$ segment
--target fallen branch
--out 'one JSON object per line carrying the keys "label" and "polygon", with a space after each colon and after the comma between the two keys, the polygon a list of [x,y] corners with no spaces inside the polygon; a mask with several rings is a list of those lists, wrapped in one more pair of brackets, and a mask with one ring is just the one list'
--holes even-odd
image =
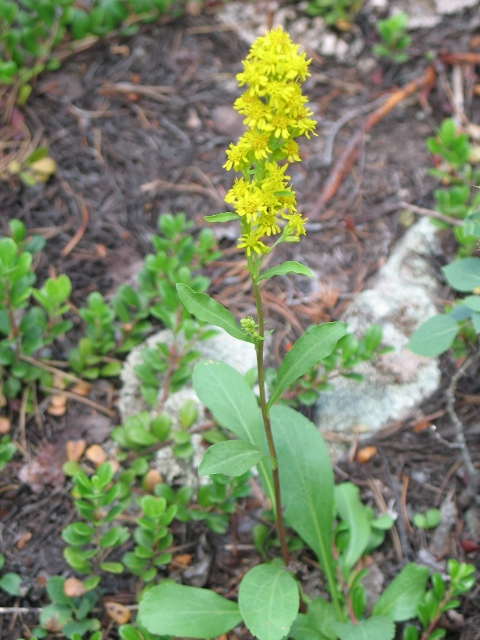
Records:
{"label": "fallen branch", "polygon": [[111,410],[96,402],[88,398],[75,393],[69,391],[47,386],[45,385],[41,385],[40,388],[44,392],[59,396],[63,396],[69,399],[77,401],[86,405],[112,418],[116,416],[115,411]]}
{"label": "fallen branch", "polygon": [[417,206],[404,201],[398,202],[398,206],[417,214],[426,216],[434,218],[444,222],[451,225],[461,227],[465,223],[461,220],[444,215],[434,210]]}
{"label": "fallen branch", "polygon": [[97,92],[102,95],[127,94],[135,94],[145,96],[160,102],[168,102],[171,100],[164,94],[176,92],[174,88],[175,87],[167,86],[142,85],[126,82],[122,82],[118,83],[105,83]]}

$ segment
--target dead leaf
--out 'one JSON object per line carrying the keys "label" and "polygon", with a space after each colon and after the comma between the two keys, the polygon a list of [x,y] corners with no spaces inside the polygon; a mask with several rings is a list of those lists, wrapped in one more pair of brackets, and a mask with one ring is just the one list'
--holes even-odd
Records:
{"label": "dead leaf", "polygon": [[150,469],[145,476],[144,481],[145,489],[150,492],[153,492],[154,488],[159,484],[163,482],[163,479],[160,473],[155,469]]}
{"label": "dead leaf", "polygon": [[56,612],[52,613],[51,617],[43,621],[42,625],[45,630],[51,633],[60,633],[65,623],[66,622],[60,620]]}
{"label": "dead leaf", "polygon": [[108,251],[104,244],[96,244],[95,247],[95,252],[97,256],[101,259],[105,259],[107,257]]}
{"label": "dead leaf", "polygon": [[104,603],[105,608],[107,613],[111,619],[115,622],[120,625],[125,624],[130,620],[131,616],[131,611],[123,605],[116,602],[109,601]]}
{"label": "dead leaf", "polygon": [[47,413],[56,417],[64,415],[66,410],[66,406],[67,398],[64,396],[56,395],[51,397],[49,405],[47,409]]}
{"label": "dead leaf", "polygon": [[414,433],[419,433],[426,430],[430,430],[434,426],[430,420],[424,419],[423,420],[419,420],[414,424],[413,429]]}
{"label": "dead leaf", "polygon": [[368,446],[359,450],[356,455],[355,459],[357,463],[363,464],[368,462],[372,457],[376,455],[377,451],[376,446]]}
{"label": "dead leaf", "polygon": [[108,461],[114,473],[116,473],[118,470],[120,466],[120,465],[117,459],[115,458],[112,459],[112,458],[108,460]]}
{"label": "dead leaf", "polygon": [[130,48],[126,45],[120,45],[112,44],[110,47],[110,52],[113,54],[118,55],[122,57],[126,57],[128,56],[130,52]]}
{"label": "dead leaf", "polygon": [[89,384],[83,381],[75,384],[70,388],[71,392],[81,396],[83,397],[87,397],[89,392],[90,386]]}
{"label": "dead leaf", "polygon": [[87,459],[98,467],[104,462],[105,462],[107,457],[104,451],[101,446],[97,444],[93,444],[86,450],[85,455]]}
{"label": "dead leaf", "polygon": [[187,568],[190,564],[192,560],[192,555],[190,554],[178,554],[173,557],[171,563],[172,567],[177,568]]}
{"label": "dead leaf", "polygon": [[[66,388],[66,384],[65,380],[62,375],[58,374],[55,374],[53,378],[53,385],[51,385],[57,389],[61,389],[62,390]],[[52,274],[54,275],[50,275],[50,277],[56,277],[56,274]]]}
{"label": "dead leaf", "polygon": [[32,533],[28,531],[26,531],[20,536],[15,545],[18,550],[22,551],[26,545],[30,540],[32,537]]}
{"label": "dead leaf", "polygon": [[86,593],[87,591],[84,586],[82,581],[74,577],[65,580],[63,587],[64,594],[69,597],[80,597]]}
{"label": "dead leaf", "polygon": [[11,429],[11,425],[10,421],[7,417],[1,416],[0,417],[0,435],[4,435],[8,433]]}
{"label": "dead leaf", "polygon": [[78,462],[81,458],[86,448],[86,442],[83,438],[79,440],[69,440],[66,444],[66,451],[68,461]]}

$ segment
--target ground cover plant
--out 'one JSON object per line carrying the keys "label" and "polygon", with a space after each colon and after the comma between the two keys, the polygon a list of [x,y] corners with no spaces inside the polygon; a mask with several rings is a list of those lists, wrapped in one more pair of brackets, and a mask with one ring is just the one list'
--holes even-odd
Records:
{"label": "ground cover plant", "polygon": [[[152,608],[156,606],[154,596],[161,589],[170,596],[163,602],[172,604],[168,621],[172,629],[179,623],[178,598],[193,592],[183,590],[184,585],[169,586],[165,578],[179,579],[174,570],[180,524],[201,521],[218,534],[225,532],[238,516],[238,506],[250,493],[249,469],[236,478],[215,472],[194,501],[192,490],[169,486],[163,482],[150,483],[153,457],[157,449],[171,445],[179,457],[191,455],[191,432],[194,416],[191,407],[185,406],[182,410],[180,430],[173,430],[168,419],[161,414],[154,418],[145,411],[117,427],[113,435],[120,449],[105,462],[90,462],[84,458],[69,462],[63,469],[73,481],[71,523],[67,528],[62,527],[66,560],[78,578],[51,577],[46,584],[50,602],[30,628],[37,637],[55,633],[74,638],[83,637],[100,638],[106,627],[103,611],[108,611],[119,626],[119,635],[126,638],[157,637],[157,633],[147,630],[141,615],[130,620],[133,607],[124,607],[101,596],[104,592],[115,593],[118,584],[128,576],[142,603],[152,598],[146,621],[149,626],[157,624]],[[36,378],[29,379],[29,370],[7,364],[7,375],[18,380],[21,387],[7,399],[8,414],[14,422],[35,406],[37,389],[40,397],[52,392],[50,407],[54,409],[63,390],[54,377],[65,373],[66,359],[60,367],[58,363],[62,340],[71,333],[67,324],[49,342],[48,331],[55,328],[59,322],[72,321],[86,332],[89,348],[81,352],[76,334],[68,367],[78,366],[73,374],[90,380],[92,386],[110,370],[114,375],[118,370],[126,340],[132,335],[131,345],[142,337],[142,331],[159,320],[177,330],[203,332],[202,323],[193,322],[176,295],[175,281],[180,280],[193,290],[199,291],[208,284],[202,279],[194,281],[179,270],[184,266],[178,242],[185,243],[187,257],[199,247],[183,231],[186,220],[176,216],[166,216],[160,224],[154,254],[145,263],[143,273],[148,272],[138,290],[135,285],[114,298],[96,295],[80,306],[79,316],[74,308],[62,311],[75,291],[68,288],[67,280],[51,272],[48,277],[40,277],[38,288],[32,278],[33,270],[39,263],[39,255],[29,243],[28,231],[16,222],[3,239],[13,240],[17,245],[17,257],[30,252],[34,258],[26,275],[30,280],[30,297],[17,306],[9,302],[6,307],[13,311],[14,321],[10,326],[16,326],[21,316],[31,309],[37,309],[43,341],[29,363],[35,370]],[[396,617],[401,616],[398,592],[388,588],[375,606],[372,616],[365,616],[363,608],[364,588],[362,584],[365,559],[389,534],[393,519],[362,505],[358,489],[348,481],[333,488],[333,502],[337,505],[330,519],[334,540],[332,581],[336,584],[337,608],[329,595],[309,597],[301,593],[300,612],[291,629],[292,637],[321,637],[320,633],[332,631],[322,625],[335,608],[335,617],[346,617],[346,626],[338,632],[352,634],[352,617],[371,633],[387,628],[381,608],[394,608]],[[294,564],[288,564],[288,571],[272,559],[281,552],[280,538],[271,532],[274,513],[265,513],[261,524],[254,531],[254,541],[266,564],[257,565],[246,574],[243,596],[242,611],[231,607],[231,599],[236,600],[236,585],[229,596],[229,614],[245,616],[253,629],[264,621],[253,620],[249,608],[249,589],[254,590],[257,601],[258,587],[267,584],[262,593],[268,598],[281,597],[286,591],[289,606],[292,600],[300,603],[299,586],[303,580]],[[348,373],[348,365],[374,354],[381,338],[377,329],[372,329],[362,341],[346,335],[337,342],[329,356],[314,369],[303,374],[294,386],[285,389],[278,415],[292,416],[294,403],[297,398],[306,405],[335,369]],[[441,611],[458,606],[456,598],[468,589],[472,581],[471,568],[462,563],[452,562],[440,577],[433,574],[414,618],[404,632],[406,638],[427,638],[440,632],[445,619],[440,621]],[[182,353],[172,352],[165,346],[146,353],[140,372],[143,377],[142,392],[146,401],[160,409],[166,386],[161,387],[165,372],[172,374],[182,367]],[[210,424],[205,442],[220,443],[230,457],[227,464],[231,463],[232,434],[226,429]],[[6,586],[11,597],[22,597],[25,588],[18,567],[12,567],[16,573],[6,568],[7,577],[0,584]],[[230,381],[254,401],[251,375],[247,377],[247,391],[241,377],[222,369],[221,384]],[[288,530],[285,540],[288,554],[296,560],[299,549],[306,549],[300,535]],[[240,441],[240,456],[236,455],[236,460],[267,453],[264,440],[258,448],[246,446]],[[152,300],[160,301],[165,295],[172,303],[166,316],[151,314]],[[425,571],[410,563],[395,586],[412,577],[424,579]],[[299,443],[289,444],[277,451],[279,462],[290,461],[290,448],[296,452]],[[429,536],[428,528],[435,522],[425,505],[419,513],[425,513],[425,528],[417,517],[417,526]],[[179,265],[157,254],[169,253],[169,228],[173,236],[173,256],[181,256]],[[278,375],[272,370],[268,376],[269,395],[278,391]],[[175,384],[183,384],[192,361],[187,358]],[[258,328],[247,316],[244,323],[253,341]],[[13,446],[5,436],[5,460],[12,458]],[[302,531],[314,553],[316,548],[306,526]],[[56,371],[49,371],[37,365],[47,365],[54,356]],[[279,576],[279,589],[269,591],[268,584]],[[333,475],[327,458],[323,456],[325,475]],[[194,591],[195,597],[204,598],[202,605],[208,605],[210,596]],[[261,282],[269,285],[282,280],[282,273],[269,281],[265,278]],[[267,470],[271,460],[269,453],[259,461]],[[282,246],[301,246],[309,237],[302,234],[300,243],[286,243]],[[326,535],[329,518],[322,519],[321,532]],[[294,192],[289,180],[279,191]],[[308,433],[307,419],[291,418],[303,423],[302,429]],[[361,552],[367,529],[371,533],[368,543]],[[199,365],[196,381],[203,376],[203,366]],[[167,306],[158,303],[157,311],[160,315]],[[295,486],[295,480],[287,476],[286,485]],[[279,464],[280,484],[286,476]],[[312,560],[312,551],[305,550],[302,555]],[[243,468],[229,466],[229,471],[242,472]],[[291,163],[287,173],[295,172],[296,163]],[[292,488],[283,495],[291,502]],[[212,463],[226,465],[221,456]],[[249,568],[259,560],[255,554],[249,564]],[[353,521],[361,523],[360,532],[352,525]],[[225,601],[216,599],[215,604],[222,608]],[[332,501],[332,484],[326,492]],[[320,451],[317,441],[311,451]],[[285,515],[287,522],[291,512],[287,508]],[[362,557],[351,565],[357,553]],[[171,279],[165,278],[170,271],[175,275]],[[295,356],[295,346],[287,352]],[[292,589],[292,576],[295,583],[295,596]],[[245,348],[254,347],[243,340]],[[201,271],[209,268],[206,260]],[[265,245],[274,240],[267,236]],[[18,353],[22,346],[21,330]],[[228,591],[216,588],[225,596]],[[186,322],[179,327],[178,318]],[[211,448],[213,456],[220,450]],[[241,574],[233,585],[241,582]],[[165,263],[173,268],[164,270]],[[352,543],[352,533],[358,548]],[[388,581],[395,575],[390,571]]]}

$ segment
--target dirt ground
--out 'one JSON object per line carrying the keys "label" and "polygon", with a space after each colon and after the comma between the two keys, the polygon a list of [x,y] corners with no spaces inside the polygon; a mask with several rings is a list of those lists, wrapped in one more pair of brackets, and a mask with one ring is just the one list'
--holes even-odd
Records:
{"label": "dirt ground", "polygon": [[[18,218],[48,239],[39,267],[39,281],[49,274],[67,273],[73,284],[72,303],[80,305],[91,290],[107,293],[126,280],[150,248],[149,237],[161,212],[184,212],[201,229],[205,215],[225,210],[223,199],[232,179],[222,168],[226,148],[241,132],[241,123],[231,106],[239,92],[234,79],[248,48],[235,32],[219,25],[212,12],[146,28],[129,40],[111,39],[67,60],[58,72],[42,75],[24,113],[31,132],[40,132],[59,168],[48,184],[27,188],[18,183],[0,183],[0,230],[5,232],[8,219]],[[399,103],[361,141],[358,163],[343,178],[337,192],[325,206],[318,206],[322,188],[335,169],[335,163],[366,117],[390,91],[422,77],[428,65],[424,53],[478,51],[478,16],[475,10],[448,18],[433,30],[414,32],[413,57],[403,66],[373,63],[366,47],[354,65],[344,65],[309,51],[314,60],[305,89],[319,123],[319,137],[303,145],[303,162],[290,170],[301,210],[309,216],[308,232],[300,247],[290,245],[283,258],[300,259],[319,275],[317,287],[285,293],[271,285],[268,301],[270,317],[276,328],[274,358],[310,323],[337,319],[350,301],[379,269],[402,233],[400,200],[422,207],[431,207],[435,181],[426,174],[432,163],[424,141],[452,110],[449,92],[452,68],[437,62],[437,80],[429,93],[415,94]],[[67,482],[60,471],[66,439],[83,436],[90,442],[104,442],[117,419],[93,414],[71,403],[65,417],[54,418],[44,413],[41,431],[32,420],[27,426],[28,450],[14,459],[0,477],[0,551],[6,555],[6,570],[20,573],[29,589],[25,596],[14,601],[14,606],[33,609],[4,615],[0,625],[0,637],[14,640],[35,624],[35,609],[46,603],[43,586],[49,575],[69,573],[62,556],[61,528],[75,516]],[[465,538],[479,543],[480,529],[475,510],[462,511],[465,478],[455,452],[433,438],[429,430],[414,429],[424,416],[433,416],[440,435],[452,439],[444,391],[456,364],[443,358],[444,386],[407,422],[392,423],[373,441],[379,453],[366,464],[344,461],[337,469],[338,477],[358,483],[365,498],[374,504],[373,478],[386,498],[412,513],[453,501],[458,514],[438,558],[454,557],[480,566],[479,551],[466,555],[461,544]],[[253,302],[238,265],[241,259],[228,226],[217,237],[227,259],[208,267],[212,293],[241,316],[251,313]],[[479,371],[470,371],[459,383],[456,410],[463,423],[473,462],[480,465],[478,404],[480,399]],[[430,542],[430,535],[411,530],[403,512],[398,521],[400,549],[388,542],[374,559],[389,580],[404,560],[414,560]],[[207,533],[205,539],[210,553],[221,559],[208,578],[213,587],[223,580],[234,586],[236,575],[257,557],[250,549],[233,558],[225,551],[226,539]],[[446,620],[449,639],[473,640],[480,637],[480,590],[477,586],[461,604],[459,617]],[[19,480],[18,471],[32,458],[49,471],[36,486]],[[131,604],[135,600],[128,581],[111,580],[109,593]],[[464,109],[469,120],[478,124],[480,98],[470,93]],[[471,85],[479,68],[462,66],[464,82]],[[362,25],[367,43],[374,40],[373,26],[367,21]],[[452,257],[453,246],[445,236],[445,263]],[[344,117],[345,122],[333,140],[332,125]],[[0,606],[12,606],[12,599],[0,593]],[[333,160],[326,158],[329,143],[333,143]],[[17,542],[28,533],[33,534],[23,546]],[[189,533],[190,539],[203,533],[197,529]]]}

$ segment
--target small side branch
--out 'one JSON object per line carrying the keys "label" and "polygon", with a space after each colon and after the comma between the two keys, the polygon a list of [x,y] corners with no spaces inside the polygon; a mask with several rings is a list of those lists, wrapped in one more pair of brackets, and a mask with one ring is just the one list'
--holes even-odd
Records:
{"label": "small side branch", "polygon": [[467,476],[468,480],[468,488],[471,496],[475,496],[477,491],[479,475],[471,459],[465,437],[463,424],[458,417],[455,408],[455,394],[458,382],[460,379],[472,365],[478,362],[479,358],[479,354],[473,354],[468,357],[465,360],[452,377],[449,385],[446,390],[447,406],[447,411],[455,431],[455,438],[457,446],[460,452]]}

